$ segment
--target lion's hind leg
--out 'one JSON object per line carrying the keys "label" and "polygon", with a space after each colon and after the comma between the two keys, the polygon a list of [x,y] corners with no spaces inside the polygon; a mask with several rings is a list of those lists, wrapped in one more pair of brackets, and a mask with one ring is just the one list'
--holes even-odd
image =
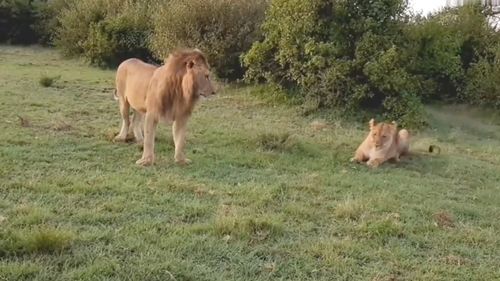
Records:
{"label": "lion's hind leg", "polygon": [[141,113],[135,110],[134,109],[134,113],[132,121],[132,129],[134,134],[135,140],[138,144],[142,144],[143,142],[144,137],[143,136],[143,123],[144,115]]}
{"label": "lion's hind leg", "polygon": [[119,133],[114,139],[116,141],[126,141],[128,133],[129,125],[130,125],[129,114],[129,110],[130,106],[128,102],[125,98],[124,96],[119,96],[119,101],[120,113],[122,118],[122,122],[121,129]]}

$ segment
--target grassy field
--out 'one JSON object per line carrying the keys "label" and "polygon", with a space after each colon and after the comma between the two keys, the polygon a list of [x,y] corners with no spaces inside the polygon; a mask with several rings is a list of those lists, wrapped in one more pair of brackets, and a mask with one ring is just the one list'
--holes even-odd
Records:
{"label": "grassy field", "polygon": [[[500,280],[500,116],[462,107],[433,107],[428,110],[432,127],[416,135],[412,142],[413,157],[398,164],[388,164],[375,171],[348,161],[366,133],[367,124],[355,124],[327,114],[304,116],[299,108],[273,104],[254,94],[252,88],[225,87],[215,99],[205,101],[197,107],[189,126],[187,155],[194,162],[185,168],[174,165],[170,128],[161,125],[156,144],[157,161],[154,167],[142,168],[135,165],[142,153],[135,144],[112,143],[113,134],[118,132],[120,121],[117,103],[112,98],[114,72],[96,69],[74,60],[63,60],[53,50],[0,46],[0,245],[0,280],[347,280]],[[429,144],[439,145],[442,150],[438,156],[425,152]]]}

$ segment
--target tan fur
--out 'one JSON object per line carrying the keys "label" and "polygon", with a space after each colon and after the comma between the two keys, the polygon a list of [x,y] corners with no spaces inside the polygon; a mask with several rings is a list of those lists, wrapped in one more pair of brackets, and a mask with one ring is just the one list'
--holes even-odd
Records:
{"label": "tan fur", "polygon": [[399,161],[400,156],[405,155],[409,153],[409,134],[407,130],[403,129],[398,132],[397,124],[396,122],[388,123],[380,123],[376,124],[374,119],[371,119],[369,123],[370,127],[370,131],[368,135],[361,145],[360,145],[351,161],[362,162],[366,162],[368,166],[375,167],[389,160]]}
{"label": "tan fur", "polygon": [[154,143],[156,128],[159,121],[164,121],[168,123],[173,123],[172,129],[175,146],[175,161],[180,164],[186,164],[191,161],[184,156],[184,148],[187,122],[197,101],[200,96],[207,97],[215,94],[214,88],[209,78],[210,74],[209,66],[205,55],[200,51],[196,49],[177,51],[171,54],[165,61],[165,65],[158,67],[145,63],[137,59],[130,59],[122,63],[117,70],[116,81],[116,92],[120,105],[120,111],[122,115],[122,129],[115,139],[120,141],[126,138],[129,125],[128,111],[131,106],[134,112],[132,125],[135,137],[138,142],[143,142],[141,124],[144,118],[144,148],[142,158],[135,163],[145,166],[154,164]]}

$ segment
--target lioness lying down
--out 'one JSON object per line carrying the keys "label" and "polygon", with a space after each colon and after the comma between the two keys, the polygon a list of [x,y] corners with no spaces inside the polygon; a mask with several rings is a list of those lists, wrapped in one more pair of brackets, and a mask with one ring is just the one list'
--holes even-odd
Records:
{"label": "lioness lying down", "polygon": [[[119,102],[122,124],[121,129],[115,140],[122,141],[126,139],[130,125],[129,116],[130,106],[134,112],[132,123],[133,132],[137,142],[144,143],[143,156],[135,163],[145,166],[154,164],[154,144],[156,127],[159,121],[163,121],[173,124],[172,128],[175,147],[175,162],[181,164],[186,164],[191,161],[185,157],[184,151],[187,122],[192,112],[194,105],[200,96],[208,97],[215,94],[214,88],[209,78],[210,72],[209,65],[205,56],[201,51],[195,49],[178,51],[171,54],[165,61],[165,65],[158,67],[145,63],[138,59],[129,59],[119,65],[116,76],[116,96]],[[142,129],[143,118],[144,120],[144,140]]]}
{"label": "lioness lying down", "polygon": [[351,161],[354,161],[359,163],[366,162],[368,166],[375,167],[389,160],[399,161],[399,157],[409,153],[409,134],[407,130],[403,129],[398,132],[398,130],[396,122],[388,123],[380,123],[376,124],[374,119],[369,120],[370,131],[364,142],[360,145]]}

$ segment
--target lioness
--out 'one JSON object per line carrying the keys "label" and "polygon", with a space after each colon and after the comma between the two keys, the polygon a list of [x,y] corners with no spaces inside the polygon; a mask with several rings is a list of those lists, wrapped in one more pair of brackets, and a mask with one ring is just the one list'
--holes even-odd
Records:
{"label": "lioness", "polygon": [[403,129],[398,132],[397,124],[396,122],[388,123],[380,123],[376,124],[373,118],[369,122],[370,131],[364,142],[360,145],[351,161],[354,161],[360,163],[366,161],[367,165],[372,167],[376,167],[385,162],[392,159],[399,162],[399,157],[409,153],[409,134],[407,130]]}
{"label": "lioness", "polygon": [[143,166],[152,165],[154,161],[154,144],[156,127],[160,120],[173,124],[172,128],[175,147],[175,161],[179,164],[186,164],[191,161],[185,157],[184,151],[187,122],[192,112],[194,105],[200,96],[207,97],[215,94],[214,88],[210,78],[210,67],[204,54],[200,50],[183,50],[172,53],[166,60],[164,65],[159,67],[147,64],[137,59],[130,59],[123,62],[118,68],[116,76],[116,95],[119,101],[122,123],[120,133],[116,136],[115,140],[125,140],[128,133],[129,121],[129,106],[135,111],[132,124],[134,135],[137,141],[141,142],[143,138],[141,127],[142,120],[144,115],[144,146],[142,158],[135,163]]}

